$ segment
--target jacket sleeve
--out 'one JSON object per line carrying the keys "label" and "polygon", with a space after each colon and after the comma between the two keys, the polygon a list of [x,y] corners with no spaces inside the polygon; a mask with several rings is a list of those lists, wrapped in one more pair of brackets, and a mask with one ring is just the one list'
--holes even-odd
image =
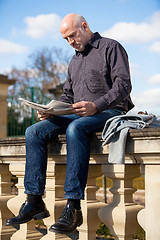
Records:
{"label": "jacket sleeve", "polygon": [[73,96],[72,85],[70,75],[68,71],[67,80],[66,79],[65,83],[63,87],[63,92],[59,99],[60,101],[68,103],[73,104]]}

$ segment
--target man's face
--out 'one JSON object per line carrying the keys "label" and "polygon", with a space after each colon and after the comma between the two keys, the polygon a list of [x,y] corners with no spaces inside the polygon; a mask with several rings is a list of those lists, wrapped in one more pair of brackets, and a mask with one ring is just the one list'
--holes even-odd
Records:
{"label": "man's face", "polygon": [[73,28],[63,29],[63,31],[61,31],[63,38],[66,39],[71,46],[78,51],[80,51],[80,52],[84,50],[86,45],[88,42],[87,33],[84,27],[71,27]]}

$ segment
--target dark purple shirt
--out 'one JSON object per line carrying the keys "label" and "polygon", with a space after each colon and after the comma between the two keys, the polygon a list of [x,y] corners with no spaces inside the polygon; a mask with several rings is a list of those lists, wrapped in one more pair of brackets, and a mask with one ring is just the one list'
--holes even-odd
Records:
{"label": "dark purple shirt", "polygon": [[63,89],[63,93],[60,98],[61,101],[71,103],[75,103],[81,101],[91,101],[95,103],[99,112],[103,111],[108,109],[115,108],[121,109],[127,111],[133,108],[134,104],[132,102],[130,97],[131,87],[130,74],[129,70],[128,57],[126,52],[120,43],[114,40],[106,38],[100,36],[99,33],[95,33],[93,37],[86,47],[83,52],[77,52],[72,58],[69,65],[68,70],[68,76]]}

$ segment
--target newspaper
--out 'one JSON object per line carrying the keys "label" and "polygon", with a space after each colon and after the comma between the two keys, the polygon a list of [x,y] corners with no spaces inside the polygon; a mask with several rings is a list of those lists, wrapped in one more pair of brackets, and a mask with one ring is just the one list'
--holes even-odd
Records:
{"label": "newspaper", "polygon": [[72,114],[71,112],[72,108],[70,107],[71,105],[72,104],[61,102],[62,101],[52,100],[51,101],[49,104],[45,105],[35,103],[22,98],[18,98],[19,102],[20,100],[22,104],[34,109],[41,112],[46,113],[52,114],[55,115],[65,115]]}

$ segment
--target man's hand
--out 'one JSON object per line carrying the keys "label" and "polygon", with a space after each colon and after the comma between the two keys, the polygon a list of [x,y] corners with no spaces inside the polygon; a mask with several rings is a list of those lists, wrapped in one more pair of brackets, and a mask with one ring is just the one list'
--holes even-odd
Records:
{"label": "man's hand", "polygon": [[94,114],[98,111],[96,105],[92,102],[84,101],[80,101],[82,102],[78,102],[72,105],[71,107],[73,108],[72,112],[73,114],[77,114],[78,116],[82,116],[84,117],[89,116]]}
{"label": "man's hand", "polygon": [[52,117],[53,115],[52,114],[44,113],[37,111],[38,117],[41,121],[44,120],[45,120]]}

